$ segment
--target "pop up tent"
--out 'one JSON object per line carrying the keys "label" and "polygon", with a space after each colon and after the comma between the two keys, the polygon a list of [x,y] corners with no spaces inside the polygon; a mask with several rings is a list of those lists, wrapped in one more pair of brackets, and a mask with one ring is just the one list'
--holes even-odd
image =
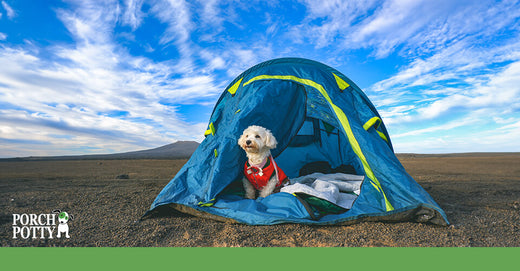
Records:
{"label": "pop up tent", "polygon": [[[244,223],[252,225],[266,225],[282,223],[327,224],[350,224],[362,221],[413,221],[449,225],[444,212],[425,190],[406,172],[394,153],[391,141],[381,117],[367,97],[350,79],[331,67],[311,60],[295,58],[283,58],[264,62],[245,71],[229,84],[214,107],[204,139],[185,165],[158,195],[147,214],[166,209],[226,221]],[[305,174],[316,172],[356,175],[362,181],[359,188],[350,206],[346,208],[311,194],[282,192],[254,200],[244,198],[241,183],[246,154],[236,143],[242,132],[249,125],[257,125],[269,128],[279,143],[271,152],[277,163],[291,180],[298,179]]]}

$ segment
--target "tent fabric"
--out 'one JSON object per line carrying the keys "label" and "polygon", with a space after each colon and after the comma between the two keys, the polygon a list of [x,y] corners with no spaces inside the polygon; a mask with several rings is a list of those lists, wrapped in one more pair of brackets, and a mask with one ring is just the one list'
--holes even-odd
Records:
{"label": "tent fabric", "polygon": [[[395,155],[389,135],[380,115],[364,93],[347,77],[331,67],[311,60],[296,58],[282,58],[264,62],[245,71],[229,84],[220,97],[210,118],[205,138],[184,166],[159,194],[151,206],[149,213],[161,206],[169,206],[179,211],[209,217],[220,220],[257,225],[268,225],[282,223],[324,224],[348,224],[360,221],[400,221],[409,220],[444,225],[449,224],[445,213],[431,197],[405,170]],[[246,160],[245,152],[238,146],[237,141],[243,130],[252,124],[268,128],[278,140],[278,146],[270,152],[289,178],[296,178],[303,167],[314,162],[327,162],[332,169],[346,167],[353,168],[356,174],[365,176],[359,195],[350,209],[343,212],[315,216],[302,199],[296,195],[282,192],[254,200],[243,198],[240,194],[227,193],[228,188],[241,180],[243,167]]]}

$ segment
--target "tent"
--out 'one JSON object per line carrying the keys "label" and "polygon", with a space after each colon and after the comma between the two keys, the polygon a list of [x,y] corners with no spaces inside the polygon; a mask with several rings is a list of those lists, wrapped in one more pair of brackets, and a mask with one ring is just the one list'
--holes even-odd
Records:
{"label": "tent", "polygon": [[[264,62],[248,69],[231,82],[219,98],[212,113],[204,139],[183,167],[158,195],[147,214],[162,210],[171,210],[225,221],[259,225],[269,225],[283,223],[324,224],[350,224],[362,221],[414,221],[445,225],[449,224],[445,213],[424,189],[407,173],[394,154],[390,137],[380,116],[365,94],[348,78],[333,68],[318,62],[297,58],[282,58]],[[315,196],[298,193],[276,193],[264,198],[244,199],[241,184],[242,172],[246,158],[244,151],[238,146],[237,141],[243,130],[253,124],[268,128],[278,140],[277,148],[272,150],[272,156],[291,180],[303,174],[316,172],[329,173],[347,173],[351,175],[360,176],[363,180],[350,208],[344,208]]]}

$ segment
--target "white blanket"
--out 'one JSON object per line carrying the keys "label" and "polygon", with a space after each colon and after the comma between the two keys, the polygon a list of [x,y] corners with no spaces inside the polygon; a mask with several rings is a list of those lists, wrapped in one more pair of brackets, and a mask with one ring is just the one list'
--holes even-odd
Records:
{"label": "white blanket", "polygon": [[340,173],[330,174],[314,173],[312,174],[292,179],[290,179],[290,184],[281,188],[281,192],[292,193],[303,193],[324,199],[344,208],[350,209],[354,201],[359,194],[361,185],[364,179],[364,176],[355,175]]}

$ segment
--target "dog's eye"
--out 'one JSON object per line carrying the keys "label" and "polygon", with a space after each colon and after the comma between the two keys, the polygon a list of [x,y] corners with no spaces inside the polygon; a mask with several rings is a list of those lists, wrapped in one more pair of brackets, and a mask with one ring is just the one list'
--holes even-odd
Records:
{"label": "dog's eye", "polygon": [[258,135],[256,135],[255,138],[260,138],[260,136]]}

